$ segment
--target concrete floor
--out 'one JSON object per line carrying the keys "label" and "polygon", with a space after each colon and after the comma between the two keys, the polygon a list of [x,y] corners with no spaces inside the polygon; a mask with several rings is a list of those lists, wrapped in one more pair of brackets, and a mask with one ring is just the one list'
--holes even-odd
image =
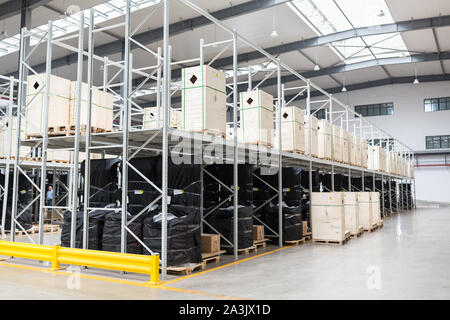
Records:
{"label": "concrete floor", "polygon": [[0,299],[231,299],[235,298],[254,299],[450,299],[450,231],[450,207],[424,208],[387,218],[382,229],[351,240],[344,246],[313,244],[309,243],[272,252],[276,247],[267,248],[267,254],[229,265],[233,260],[228,256],[221,267],[196,274],[189,277],[171,276],[166,284],[155,287],[146,287],[143,283],[146,279],[139,275],[128,275],[120,277],[117,273],[97,270],[87,270],[82,272],[81,278],[75,278],[66,272],[48,272],[34,262],[17,259],[0,262]]}

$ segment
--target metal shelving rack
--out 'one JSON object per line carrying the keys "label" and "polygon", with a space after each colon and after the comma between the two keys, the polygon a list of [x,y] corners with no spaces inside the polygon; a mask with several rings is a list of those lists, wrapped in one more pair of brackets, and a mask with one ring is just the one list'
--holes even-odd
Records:
{"label": "metal shelving rack", "polygon": [[[294,154],[274,148],[238,143],[237,136],[239,104],[238,97],[238,46],[242,44],[259,52],[270,62],[277,66],[260,83],[276,71],[277,77],[277,87],[275,115],[275,135],[281,147],[281,107],[291,103],[284,100],[286,91],[298,91],[294,98],[306,94],[305,116],[308,121],[319,109],[325,109],[330,122],[335,123],[340,120],[342,126],[364,138],[371,138],[373,146],[375,134],[382,139],[395,141],[394,152],[409,159],[415,157],[409,148],[361,116],[274,56],[249,41],[204,10],[188,0],[163,0],[148,9],[142,20],[131,30],[131,11],[132,1],[128,0],[125,15],[125,21],[108,27],[95,27],[95,17],[92,9],[87,22],[80,12],[80,27],[77,34],[52,39],[52,22],[49,22],[47,34],[35,35],[22,28],[18,90],[18,117],[22,116],[26,106],[27,70],[36,73],[27,62],[37,46],[45,42],[47,51],[46,78],[49,84],[51,69],[52,46],[58,46],[78,53],[77,78],[77,93],[75,136],[49,137],[45,131],[40,139],[17,140],[17,151],[21,145],[31,146],[42,145],[42,161],[37,167],[41,173],[40,191],[45,189],[45,176],[50,167],[46,160],[46,149],[73,150],[74,155],[68,168],[70,204],[62,209],[72,211],[71,246],[75,246],[76,215],[80,200],[77,190],[84,186],[83,204],[83,248],[87,248],[88,238],[88,219],[90,212],[99,208],[89,208],[89,179],[81,179],[79,164],[79,151],[84,150],[87,160],[93,152],[121,157],[122,169],[120,184],[122,192],[121,208],[108,209],[121,212],[121,251],[126,252],[128,234],[134,237],[150,254],[155,254],[127,227],[137,216],[128,221],[127,212],[128,170],[133,170],[160,193],[159,197],[137,215],[142,214],[153,204],[162,199],[162,245],[160,257],[162,278],[166,277],[167,265],[168,162],[170,153],[179,148],[179,139],[191,142],[190,148],[182,151],[187,154],[200,154],[202,165],[201,178],[211,174],[204,169],[208,160],[221,159],[233,164],[233,186],[229,190],[233,198],[234,208],[234,238],[232,242],[234,257],[238,258],[238,164],[253,161],[255,154],[257,159],[254,163],[257,167],[269,167],[278,169],[278,204],[283,202],[281,168],[288,166],[301,166],[309,169],[309,187],[308,192],[312,192],[312,170],[323,170],[332,174],[332,191],[334,191],[334,173],[342,173],[348,176],[350,189],[357,190],[351,183],[351,177],[362,177],[362,190],[375,190],[375,178],[388,181],[406,182],[411,183],[414,179],[376,171],[328,160],[315,158],[308,154]],[[192,63],[205,64],[204,48],[221,48],[209,64],[231,47],[233,54],[232,75],[227,83],[227,106],[233,110],[233,140],[169,128],[169,110],[172,106],[171,97],[178,89],[174,88],[171,77],[172,66]],[[200,38],[200,57],[181,61],[172,61],[169,29],[170,3],[179,1],[209,20],[228,34],[229,39],[213,43],[206,43]],[[99,88],[114,94],[120,111],[114,116],[120,120],[115,131],[102,133],[92,133],[87,129],[85,135],[80,135],[81,85],[83,78],[83,59],[87,55],[87,82],[89,91],[88,106],[92,105],[92,89]],[[155,129],[144,129],[131,125],[131,116],[143,115],[144,111],[134,100],[134,94],[150,80],[156,81],[157,122],[162,127]],[[123,61],[113,61],[109,58],[96,56],[93,49],[95,33],[123,26],[125,34]],[[163,46],[155,52],[135,39],[133,35],[159,10],[163,10]],[[131,164],[130,160],[138,155],[144,156],[163,154],[162,183],[161,189]],[[131,47],[145,51],[156,63],[150,66],[134,67]],[[103,63],[103,87],[94,87],[93,82],[94,59]],[[292,74],[302,85],[288,89],[281,81],[281,72]],[[24,163],[18,161],[18,152],[13,163],[14,173],[14,193],[17,193],[17,177],[24,169]],[[25,52],[24,39],[31,36],[40,38],[38,44],[29,52]],[[282,231],[282,206],[279,206],[279,230],[274,233],[279,235],[279,245],[283,246]],[[44,115],[48,117],[49,86],[45,85]],[[133,89],[133,75],[143,76],[145,80]],[[43,222],[42,214],[46,208],[43,195],[40,199],[40,226]],[[373,186],[364,186],[364,176],[373,176]],[[88,30],[88,48],[86,52],[83,47],[86,25]],[[87,107],[86,122],[88,129],[91,125],[91,109]],[[215,148],[220,151],[213,156],[204,153],[206,148]],[[311,99],[311,90],[319,91],[324,98]],[[69,46],[65,41],[78,38],[78,47]],[[250,70],[248,77],[248,88],[252,90],[252,74]],[[119,68],[115,75],[110,78],[110,68]],[[90,165],[86,165],[84,175],[90,177]],[[13,209],[13,217],[17,218],[17,202]],[[119,75],[123,75],[119,83],[112,83]],[[202,208],[202,226],[208,213],[204,213]],[[312,111],[311,105],[321,105],[317,110]],[[39,235],[39,243],[43,243],[43,234]],[[311,144],[311,125],[308,140]],[[399,195],[404,196],[400,188]]]}

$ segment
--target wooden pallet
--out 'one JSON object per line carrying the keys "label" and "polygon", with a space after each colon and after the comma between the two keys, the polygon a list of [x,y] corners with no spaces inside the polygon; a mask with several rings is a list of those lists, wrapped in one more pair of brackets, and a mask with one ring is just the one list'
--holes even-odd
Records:
{"label": "wooden pallet", "polygon": [[[47,162],[52,163],[65,163],[67,164],[71,162],[68,160],[59,160],[55,159],[49,160],[47,158]],[[41,162],[42,161],[42,157],[35,157],[31,158],[31,161]]]}
{"label": "wooden pallet", "polygon": [[305,151],[301,150],[297,150],[298,149],[294,150],[284,150],[282,151],[296,154],[300,154],[305,155]]}
{"label": "wooden pallet", "polygon": [[195,133],[204,134],[202,135],[207,135],[211,136],[225,139],[227,133],[215,130],[205,129],[203,130],[190,130],[187,132]]}
{"label": "wooden pallet", "polygon": [[308,233],[303,234],[303,239],[305,239],[305,242],[310,241],[312,238],[312,233],[310,232],[306,232]]}
{"label": "wooden pallet", "polygon": [[[247,255],[253,252],[257,252],[257,248],[254,244],[253,246],[247,248],[239,249],[238,250],[238,254]],[[233,254],[233,247],[232,249],[231,247],[226,249],[228,255],[229,254]]]}
{"label": "wooden pallet", "polygon": [[351,235],[349,231],[347,231],[343,240],[339,241],[337,240],[319,239],[312,239],[313,244],[314,243],[329,244],[335,244],[342,245],[346,243],[351,237]]}
{"label": "wooden pallet", "polygon": [[[34,234],[38,232],[38,231],[33,225],[33,227],[27,230],[26,231],[26,232],[20,229],[19,230],[17,229],[15,230],[15,234],[19,236],[26,235],[26,233],[30,235],[30,234]],[[6,235],[11,233],[11,230],[5,230]]]}
{"label": "wooden pallet", "polygon": [[[43,232],[57,232],[61,229],[60,225],[44,224],[43,227]],[[37,233],[39,230],[39,226],[37,223],[34,227]]]}
{"label": "wooden pallet", "polygon": [[384,225],[384,220],[381,220],[378,225],[379,228],[382,228]]}
{"label": "wooden pallet", "polygon": [[216,264],[220,262],[220,256],[226,252],[225,250],[221,250],[221,251],[213,253],[202,253],[202,256],[203,262],[208,263],[212,263],[210,262],[216,263]]}
{"label": "wooden pallet", "polygon": [[245,144],[254,145],[259,147],[272,148],[272,144],[271,143],[267,143],[259,141],[257,142],[245,142]]}
{"label": "wooden pallet", "polygon": [[[22,161],[33,161],[32,158],[28,157],[19,157],[19,160]],[[11,160],[15,160],[15,156],[10,156],[9,160],[10,159]],[[7,159],[7,157],[3,156],[1,157],[0,158],[1,159]]]}
{"label": "wooden pallet", "polygon": [[303,238],[299,240],[285,241],[284,242],[285,244],[293,246],[300,245],[300,244],[304,244],[306,241],[305,237],[303,237]]}
{"label": "wooden pallet", "polygon": [[372,232],[378,229],[379,227],[380,226],[376,223],[374,223],[371,228],[367,229],[364,229],[364,231]]}
{"label": "wooden pallet", "polygon": [[364,232],[364,230],[362,226],[361,226],[356,234],[351,234],[351,237],[356,238],[360,237]]}
{"label": "wooden pallet", "polygon": [[181,275],[190,275],[193,271],[200,270],[204,270],[206,266],[206,262],[204,260],[203,262],[196,264],[195,263],[192,267],[189,263],[184,266],[179,266],[167,267],[167,272],[168,274]]}
{"label": "wooden pallet", "polygon": [[257,249],[259,247],[263,248],[266,248],[267,244],[267,241],[271,240],[269,239],[262,239],[264,240],[260,240],[254,241],[254,247],[255,245]]}

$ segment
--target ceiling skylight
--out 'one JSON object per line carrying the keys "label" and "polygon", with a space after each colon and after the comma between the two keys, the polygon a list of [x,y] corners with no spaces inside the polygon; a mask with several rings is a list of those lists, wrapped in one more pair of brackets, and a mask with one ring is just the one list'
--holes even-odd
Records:
{"label": "ceiling skylight", "polygon": [[[111,0],[93,7],[95,14],[95,23],[98,24],[125,15],[126,0]],[[53,39],[77,31],[79,27],[79,14],[73,14],[73,15],[62,18],[53,22]],[[2,56],[19,50],[20,40],[20,33],[11,37],[4,38],[0,38],[0,56]],[[137,10],[152,6],[160,2],[160,0],[134,0],[132,2],[131,11],[133,12]],[[33,33],[44,34],[48,29],[48,25],[44,24],[31,30]],[[30,45],[35,45],[40,40],[33,36],[30,41]],[[88,22],[89,12],[90,9],[85,9],[84,12],[86,23]]]}
{"label": "ceiling skylight", "polygon": [[[307,25],[311,27],[318,36],[320,36],[361,27],[376,27],[382,24],[394,23],[394,21],[384,0],[295,0],[287,4]],[[391,33],[389,34],[379,35],[364,37],[359,37],[332,43],[329,47],[346,63],[352,63],[369,60],[391,57],[398,57],[410,55],[403,40],[399,33]]]}

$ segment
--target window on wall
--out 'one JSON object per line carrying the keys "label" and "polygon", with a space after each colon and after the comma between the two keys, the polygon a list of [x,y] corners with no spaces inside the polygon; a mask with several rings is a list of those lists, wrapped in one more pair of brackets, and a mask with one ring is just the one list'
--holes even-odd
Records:
{"label": "window on wall", "polygon": [[450,135],[442,135],[438,136],[426,136],[426,149],[443,149],[450,148]]}
{"label": "window on wall", "polygon": [[393,102],[387,103],[372,104],[366,105],[359,105],[355,106],[355,111],[365,117],[372,116],[376,116],[393,115],[394,107]]}
{"label": "window on wall", "polygon": [[[325,109],[321,108],[323,109],[318,110],[314,115],[317,119],[326,119],[326,116]],[[317,110],[311,110],[311,114],[312,114]]]}
{"label": "window on wall", "polygon": [[450,97],[442,97],[440,98],[434,98],[424,99],[424,104],[425,112],[432,112],[437,111],[450,110]]}

